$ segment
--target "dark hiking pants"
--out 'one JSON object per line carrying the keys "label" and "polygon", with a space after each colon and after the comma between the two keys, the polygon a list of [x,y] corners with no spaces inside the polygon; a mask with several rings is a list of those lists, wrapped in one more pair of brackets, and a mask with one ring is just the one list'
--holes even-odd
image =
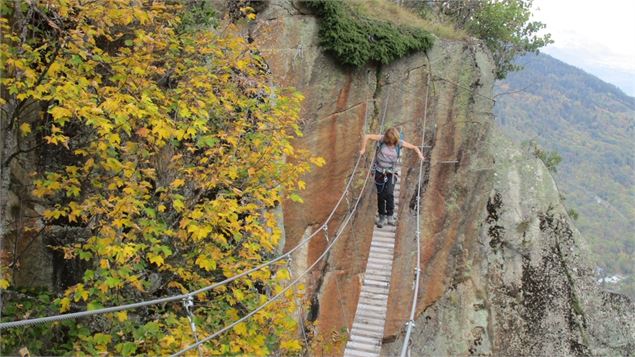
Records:
{"label": "dark hiking pants", "polygon": [[375,182],[377,190],[378,214],[383,215],[392,216],[394,213],[394,184],[393,175],[390,173],[385,173],[375,172]]}

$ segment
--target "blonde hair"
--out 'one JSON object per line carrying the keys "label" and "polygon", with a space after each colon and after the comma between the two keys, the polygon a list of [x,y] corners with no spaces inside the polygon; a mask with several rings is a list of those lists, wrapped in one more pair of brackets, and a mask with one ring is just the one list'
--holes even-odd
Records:
{"label": "blonde hair", "polygon": [[390,146],[394,146],[398,144],[400,136],[399,131],[394,127],[390,127],[392,128],[387,129],[383,137],[382,142]]}

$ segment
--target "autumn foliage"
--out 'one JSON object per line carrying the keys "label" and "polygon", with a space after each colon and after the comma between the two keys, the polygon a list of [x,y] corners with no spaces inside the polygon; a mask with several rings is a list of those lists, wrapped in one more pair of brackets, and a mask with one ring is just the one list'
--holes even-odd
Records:
{"label": "autumn foliage", "polygon": [[[95,1],[79,0],[24,1],[7,10],[0,21],[3,125],[14,135],[37,143],[50,154],[42,171],[33,173],[33,196],[44,208],[38,223],[44,226],[41,235],[55,227],[73,227],[77,233],[55,248],[68,259],[79,259],[87,265],[83,278],[54,300],[59,312],[112,306],[192,291],[234,275],[274,256],[282,238],[276,210],[284,197],[300,200],[296,192],[303,188],[302,174],[323,161],[291,146],[293,138],[301,135],[298,123],[301,95],[290,89],[275,89],[263,58],[229,26],[215,27],[182,21],[185,14],[190,21],[195,6],[184,2],[124,0]],[[62,342],[54,347],[41,346],[40,354],[51,350],[90,354],[107,351],[119,355],[146,353],[153,355],[172,353],[194,341],[186,314],[178,302],[79,320],[47,326]],[[200,337],[205,337],[257,307],[284,287],[290,276],[283,264],[258,272],[197,297],[193,309]],[[285,299],[202,347],[205,354],[244,353],[262,355],[278,351],[295,352],[302,347],[296,339],[295,299]],[[46,109],[35,119],[25,113],[35,105]],[[8,353],[14,346],[4,337],[3,348]],[[4,316],[6,321],[26,316]],[[246,18],[254,17],[245,7]],[[7,289],[8,277],[1,281]]]}

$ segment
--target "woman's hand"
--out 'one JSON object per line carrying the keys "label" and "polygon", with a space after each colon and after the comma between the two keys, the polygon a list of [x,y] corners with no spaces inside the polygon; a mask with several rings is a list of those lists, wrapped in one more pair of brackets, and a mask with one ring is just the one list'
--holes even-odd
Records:
{"label": "woman's hand", "polygon": [[373,134],[367,134],[362,137],[362,143],[361,148],[359,152],[360,155],[363,155],[365,152],[366,147],[368,140],[371,140],[378,141],[382,139],[382,137],[381,135]]}

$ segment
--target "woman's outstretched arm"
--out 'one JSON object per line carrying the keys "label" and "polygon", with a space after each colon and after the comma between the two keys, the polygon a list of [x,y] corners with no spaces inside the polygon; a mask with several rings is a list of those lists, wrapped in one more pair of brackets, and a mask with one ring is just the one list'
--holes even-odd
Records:
{"label": "woman's outstretched arm", "polygon": [[369,139],[371,140],[378,141],[382,140],[383,136],[382,135],[372,134],[368,134],[364,136],[362,140],[362,145],[360,151],[360,155],[363,155],[365,152],[366,146]]}
{"label": "woman's outstretched arm", "polygon": [[405,141],[402,141],[402,145],[403,147],[415,150],[420,159],[423,160],[425,159],[422,153],[418,147]]}

